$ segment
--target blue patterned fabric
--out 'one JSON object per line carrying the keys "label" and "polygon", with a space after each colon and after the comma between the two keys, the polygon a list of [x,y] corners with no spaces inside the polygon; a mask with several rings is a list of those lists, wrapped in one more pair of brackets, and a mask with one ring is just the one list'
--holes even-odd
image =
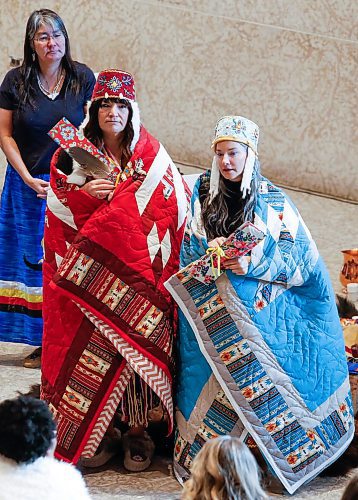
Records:
{"label": "blue patterned fabric", "polygon": [[[41,243],[43,237],[44,219],[46,201],[37,198],[36,192],[24,184],[21,178],[12,167],[8,165],[3,190],[1,197],[0,224],[0,341],[23,343],[36,346],[42,345],[42,279],[41,260],[43,256],[43,251]],[[49,181],[49,174],[42,174],[36,177]]]}
{"label": "blue patterned fabric", "polygon": [[[213,283],[208,285],[194,278],[190,271],[190,264],[203,255],[208,246],[200,218],[201,210],[198,195],[199,180],[194,189],[187,229],[182,248],[181,261],[184,268],[167,282],[167,287],[181,308],[179,339],[179,358],[177,430],[175,450],[175,470],[179,479],[187,477],[193,458],[207,440],[221,434],[245,435],[249,433],[287,490],[292,493],[302,484],[311,479],[340,456],[354,435],[353,414],[342,331],[328,274],[310,234],[294,205],[282,191],[262,177],[253,223],[267,236],[251,251],[251,260],[247,274],[241,277],[228,271]],[[232,419],[232,410],[236,416],[236,421]],[[217,401],[221,403],[219,412]]]}

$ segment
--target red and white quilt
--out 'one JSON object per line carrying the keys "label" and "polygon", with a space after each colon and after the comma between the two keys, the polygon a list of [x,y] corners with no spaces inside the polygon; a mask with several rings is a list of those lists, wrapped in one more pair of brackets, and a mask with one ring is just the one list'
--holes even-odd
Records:
{"label": "red and white quilt", "polygon": [[58,169],[59,150],[55,153],[51,168],[51,189],[49,193],[45,233],[44,286],[44,328],[42,370],[42,396],[48,403],[57,420],[58,430],[57,457],[76,463],[80,456],[92,456],[105,433],[127,385],[134,372],[157,394],[169,416],[171,430],[173,422],[172,383],[172,353],[176,314],[172,299],[163,283],[179,269],[179,255],[187,209],[187,189],[180,174],[162,145],[142,127],[140,137],[128,167],[133,174],[117,185],[112,201],[98,200],[67,181],[67,176]]}

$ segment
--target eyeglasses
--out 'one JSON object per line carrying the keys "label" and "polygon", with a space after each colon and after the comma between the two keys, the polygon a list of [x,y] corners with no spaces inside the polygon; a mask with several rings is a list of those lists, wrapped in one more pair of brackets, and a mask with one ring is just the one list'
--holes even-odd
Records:
{"label": "eyeglasses", "polygon": [[64,36],[62,32],[61,31],[57,32],[54,32],[52,35],[45,33],[33,39],[39,43],[43,44],[47,44],[50,40],[52,38],[56,43],[60,41]]}

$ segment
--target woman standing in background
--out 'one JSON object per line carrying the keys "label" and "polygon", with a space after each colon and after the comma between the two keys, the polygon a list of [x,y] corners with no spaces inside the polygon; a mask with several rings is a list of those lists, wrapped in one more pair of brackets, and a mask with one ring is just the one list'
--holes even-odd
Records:
{"label": "woman standing in background", "polygon": [[[57,146],[46,133],[65,115],[76,127],[84,120],[86,103],[90,98],[95,81],[94,73],[85,65],[72,60],[69,39],[63,20],[54,12],[47,9],[33,11],[27,22],[24,46],[24,58],[21,67],[9,70],[0,86],[0,142],[8,162],[7,170],[1,200],[0,223],[0,341],[24,343],[40,347],[42,340],[42,276],[41,261],[43,254],[41,243],[43,237],[44,219],[51,158]],[[31,368],[41,367],[41,347],[24,359],[24,366]]]}

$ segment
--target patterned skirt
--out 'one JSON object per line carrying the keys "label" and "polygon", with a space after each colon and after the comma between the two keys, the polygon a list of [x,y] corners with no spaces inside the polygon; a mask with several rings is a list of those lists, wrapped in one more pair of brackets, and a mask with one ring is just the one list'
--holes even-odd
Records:
{"label": "patterned skirt", "polygon": [[[41,345],[43,325],[42,316],[42,265],[43,251],[42,244],[46,201],[38,198],[35,191],[25,185],[18,173],[8,164],[1,200],[0,221],[0,341],[23,343],[36,346]],[[49,179],[48,173],[37,176],[45,181]]]}

